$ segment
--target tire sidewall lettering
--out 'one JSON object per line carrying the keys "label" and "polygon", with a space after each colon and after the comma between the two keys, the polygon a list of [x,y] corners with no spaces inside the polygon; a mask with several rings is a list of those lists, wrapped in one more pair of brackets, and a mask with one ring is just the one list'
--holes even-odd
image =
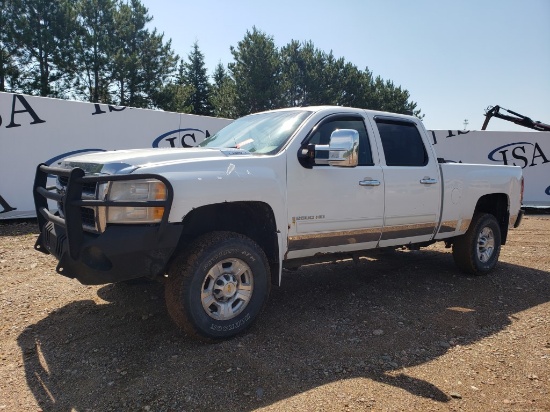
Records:
{"label": "tire sidewall lettering", "polygon": [[242,327],[251,319],[251,316],[249,312],[247,312],[242,319],[228,325],[221,325],[214,323],[210,324],[210,329],[217,332],[225,332],[241,328]]}
{"label": "tire sidewall lettering", "polygon": [[207,262],[202,265],[201,269],[206,272],[207,272],[213,267],[221,260],[228,259],[233,257],[240,258],[244,260],[248,263],[254,264],[257,260],[252,253],[245,250],[237,249],[230,249],[232,248],[220,251],[210,258]]}

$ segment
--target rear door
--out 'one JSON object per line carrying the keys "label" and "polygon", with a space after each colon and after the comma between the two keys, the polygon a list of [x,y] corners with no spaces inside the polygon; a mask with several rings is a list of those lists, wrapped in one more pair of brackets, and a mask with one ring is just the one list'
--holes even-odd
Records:
{"label": "rear door", "polygon": [[[385,185],[385,197],[384,224],[379,245],[380,247],[422,242],[432,239],[439,220],[442,184],[440,180],[438,165],[432,150],[423,138],[422,129],[412,120],[388,116],[374,116],[374,121],[382,153],[382,167]],[[432,153],[430,157],[428,150]]]}

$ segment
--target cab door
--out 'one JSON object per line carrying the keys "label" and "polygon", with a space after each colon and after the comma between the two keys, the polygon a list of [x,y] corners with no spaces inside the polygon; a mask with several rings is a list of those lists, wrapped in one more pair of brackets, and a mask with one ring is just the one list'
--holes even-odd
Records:
{"label": "cab door", "polygon": [[288,214],[289,230],[287,259],[290,259],[337,251],[350,251],[376,247],[382,232],[384,204],[384,185],[383,174],[377,156],[373,156],[372,146],[374,141],[365,124],[366,119],[360,114],[343,113],[325,117],[311,129],[302,145],[302,151],[309,144],[328,144],[332,131],[342,129],[353,129],[359,132],[359,148],[358,165],[354,167],[339,167],[309,163],[298,155],[288,154],[287,159]]}
{"label": "cab door", "polygon": [[432,147],[427,147],[417,124],[412,120],[387,116],[375,116],[374,121],[381,144],[382,150],[382,166],[385,185],[385,200],[384,223],[379,245],[380,247],[422,242],[431,240],[434,235],[440,216],[442,183],[440,179],[439,168],[434,155],[429,156],[428,151]]}

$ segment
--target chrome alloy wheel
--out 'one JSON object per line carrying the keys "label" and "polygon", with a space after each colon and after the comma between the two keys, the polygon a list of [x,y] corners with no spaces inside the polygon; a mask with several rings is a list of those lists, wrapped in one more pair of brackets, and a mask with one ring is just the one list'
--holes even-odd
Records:
{"label": "chrome alloy wheel", "polygon": [[249,266],[242,260],[235,258],[229,258],[221,261],[217,263],[208,271],[203,282],[201,292],[201,299],[202,305],[206,313],[212,318],[218,320],[229,320],[235,317],[243,311],[248,304],[252,296],[253,290],[253,275]]}
{"label": "chrome alloy wheel", "polygon": [[480,261],[484,263],[488,261],[492,256],[494,252],[495,246],[495,239],[494,234],[492,229],[488,227],[484,227],[480,232],[478,236],[477,245],[477,254]]}

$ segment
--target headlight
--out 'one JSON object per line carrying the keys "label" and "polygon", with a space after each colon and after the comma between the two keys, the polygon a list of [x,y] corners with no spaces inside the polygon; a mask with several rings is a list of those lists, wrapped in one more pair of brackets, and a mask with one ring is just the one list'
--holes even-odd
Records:
{"label": "headlight", "polygon": [[164,213],[164,207],[148,207],[146,202],[151,201],[167,200],[167,191],[166,186],[162,182],[152,179],[143,179],[145,180],[115,181],[110,184],[107,190],[106,200],[117,201],[144,202],[143,206],[124,207],[112,206],[106,208],[106,223],[120,223],[124,224],[133,223],[157,223],[161,221]]}

